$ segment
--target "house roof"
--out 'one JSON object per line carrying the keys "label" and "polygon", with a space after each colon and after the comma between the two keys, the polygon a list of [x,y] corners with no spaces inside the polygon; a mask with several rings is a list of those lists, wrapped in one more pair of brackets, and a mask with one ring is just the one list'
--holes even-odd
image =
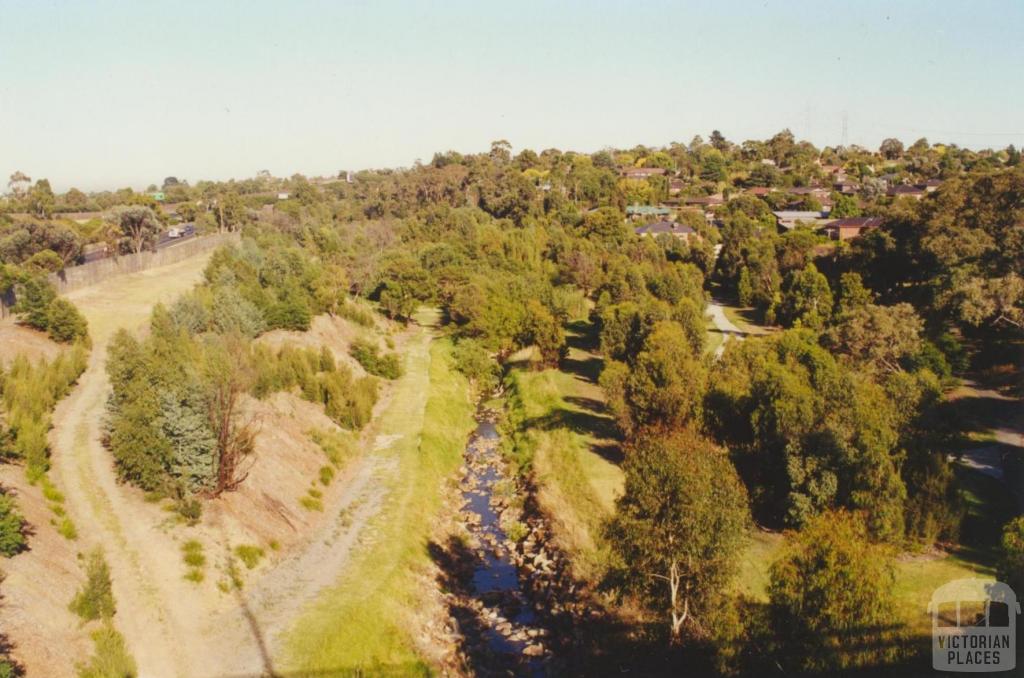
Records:
{"label": "house roof", "polygon": [[887,195],[916,195],[924,193],[924,190],[916,186],[902,185],[898,185],[887,190]]}
{"label": "house roof", "polygon": [[661,168],[635,167],[624,167],[620,169],[621,175],[628,176],[632,175],[639,176],[662,175],[667,173],[667,169]]}
{"label": "house roof", "polygon": [[784,210],[782,211],[772,211],[773,215],[775,215],[777,219],[784,220],[816,220],[824,217],[824,213],[817,211],[808,211]]}
{"label": "house roof", "polygon": [[753,195],[758,196],[762,196],[777,190],[771,187],[764,187],[756,186],[748,189],[747,188],[747,192]]}
{"label": "house roof", "polygon": [[660,215],[667,215],[671,213],[671,209],[667,207],[646,205],[631,205],[626,208],[627,215],[655,216]]}
{"label": "house roof", "polygon": [[847,217],[834,220],[825,225],[825,230],[832,230],[842,228],[853,228],[868,229],[880,226],[885,220],[881,217]]}
{"label": "house roof", "polygon": [[722,195],[718,194],[707,196],[687,197],[682,200],[687,204],[704,205],[712,205],[723,204],[725,201]]}
{"label": "house roof", "polygon": [[653,235],[668,234],[679,235],[696,233],[692,227],[673,221],[662,220],[634,228],[636,235],[642,235],[646,234]]}

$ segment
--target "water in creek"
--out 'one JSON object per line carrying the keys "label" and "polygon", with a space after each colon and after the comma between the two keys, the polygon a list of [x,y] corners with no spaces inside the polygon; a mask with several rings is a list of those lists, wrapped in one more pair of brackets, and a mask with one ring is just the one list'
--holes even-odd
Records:
{"label": "water in creek", "polygon": [[516,567],[508,550],[511,545],[502,526],[499,512],[495,507],[495,488],[502,478],[499,434],[491,417],[482,414],[477,428],[467,445],[465,457],[467,471],[462,484],[462,495],[465,502],[463,510],[468,515],[467,526],[477,547],[472,574],[470,594],[482,604],[481,615],[483,621],[481,638],[490,653],[505,663],[515,675],[538,677],[546,676],[544,639],[546,635],[520,582]]}

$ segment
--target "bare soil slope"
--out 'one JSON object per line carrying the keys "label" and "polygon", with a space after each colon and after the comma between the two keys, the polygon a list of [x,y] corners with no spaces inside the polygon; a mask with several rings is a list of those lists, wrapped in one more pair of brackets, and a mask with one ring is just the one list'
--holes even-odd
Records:
{"label": "bare soil slope", "polygon": [[[88,319],[95,344],[88,369],[73,392],[57,406],[51,436],[54,483],[67,495],[66,507],[82,535],[76,542],[65,542],[49,524],[43,498],[29,499],[39,534],[31,540],[33,550],[13,560],[10,584],[4,584],[10,605],[0,613],[0,618],[30,676],[74,676],[74,663],[84,659],[92,648],[66,606],[83,578],[75,555],[100,544],[110,564],[118,610],[115,622],[136,659],[142,677],[258,675],[272,671],[277,636],[324,587],[333,584],[367,521],[380,507],[382,480],[394,472],[379,455],[361,455],[359,451],[388,443],[377,439],[377,414],[392,406],[393,394],[420,391],[400,386],[423,375],[409,375],[384,390],[372,423],[361,436],[352,436],[357,453],[326,488],[317,481],[319,471],[328,461],[322,449],[310,438],[310,431],[339,431],[319,407],[288,393],[277,394],[264,401],[246,400],[245,409],[258,421],[260,430],[247,479],[238,490],[206,503],[200,524],[188,527],[159,503],[149,503],[139,490],[118,483],[109,452],[100,444],[109,384],[105,373],[106,345],[117,328],[141,329],[155,302],[169,302],[199,281],[207,257],[198,257],[181,263],[113,280],[69,294]],[[348,355],[348,342],[357,335],[381,341],[380,336],[342,320],[320,317],[308,333],[274,332],[261,340],[272,344],[328,345],[337,358],[361,372]],[[190,539],[201,542],[206,560],[201,583],[186,580],[181,546]],[[264,556],[251,570],[240,562],[235,549],[242,545],[262,549]],[[427,338],[417,329],[395,338],[400,348],[408,341],[422,352]],[[322,511],[302,505],[311,485],[322,492]]]}

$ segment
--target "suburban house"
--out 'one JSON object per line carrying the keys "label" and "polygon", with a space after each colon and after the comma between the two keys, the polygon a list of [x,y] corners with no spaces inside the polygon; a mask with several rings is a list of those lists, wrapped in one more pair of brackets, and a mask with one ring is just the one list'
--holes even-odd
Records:
{"label": "suburban house", "polygon": [[631,167],[622,167],[620,170],[620,175],[626,178],[635,179],[645,179],[654,176],[659,176],[667,174],[667,170],[663,168]]}
{"label": "suburban house", "polygon": [[688,240],[692,237],[698,237],[695,231],[692,227],[673,221],[665,221],[663,220],[637,227],[633,230],[636,234],[642,237],[650,236],[655,237],[662,235],[670,235],[679,239]]}
{"label": "suburban house", "polygon": [[816,228],[827,224],[827,212],[823,211],[804,211],[784,210],[782,211],[773,211],[778,227],[785,230],[791,230],[797,227],[798,224],[804,224]]}
{"label": "suburban house", "polygon": [[677,195],[684,189],[686,184],[683,180],[676,178],[671,178],[669,181],[669,189],[668,191],[670,195]]}
{"label": "suburban house", "polygon": [[287,192],[279,192],[277,195],[277,200],[288,200],[290,196],[291,195]]}
{"label": "suburban house", "polygon": [[855,195],[859,189],[859,185],[855,182],[850,180],[846,180],[842,181],[838,181],[832,185],[834,190],[843,195]]}
{"label": "suburban house", "polygon": [[857,237],[863,232],[880,226],[885,220],[880,217],[848,217],[835,220],[825,224],[823,230],[830,239],[844,241]]}
{"label": "suburban house", "polygon": [[747,193],[756,197],[763,197],[767,195],[772,192],[776,191],[777,189],[773,187],[766,187],[756,186],[747,189],[746,191]]}
{"label": "suburban house", "polygon": [[905,185],[897,185],[888,189],[886,195],[892,197],[910,197],[920,201],[926,194],[926,190],[917,186]]}
{"label": "suburban house", "polygon": [[649,217],[666,217],[672,214],[672,209],[662,206],[640,205],[632,205],[626,207],[626,211],[627,217],[634,220]]}
{"label": "suburban house", "polygon": [[708,208],[724,204],[725,203],[725,199],[721,193],[713,194],[715,195],[687,197],[683,198],[683,203],[690,206],[696,206]]}
{"label": "suburban house", "polygon": [[942,183],[942,181],[938,179],[931,179],[916,185],[927,193],[931,193],[935,191]]}
{"label": "suburban house", "polygon": [[819,200],[825,199],[829,197],[830,193],[829,189],[818,187],[794,187],[785,190],[790,194],[803,196],[804,195],[809,195]]}

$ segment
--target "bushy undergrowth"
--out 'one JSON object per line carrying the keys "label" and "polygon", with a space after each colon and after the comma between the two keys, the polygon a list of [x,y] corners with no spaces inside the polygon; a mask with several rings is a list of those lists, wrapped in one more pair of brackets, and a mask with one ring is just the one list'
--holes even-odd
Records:
{"label": "bushy undergrowth", "polygon": [[366,341],[356,340],[350,345],[350,353],[365,370],[371,374],[389,379],[396,379],[402,375],[402,367],[399,357],[395,354],[381,354],[378,347]]}
{"label": "bushy undergrowth", "polygon": [[78,666],[78,678],[135,678],[138,674],[138,669],[135,661],[127,649],[123,636],[108,622],[91,635],[94,642],[94,653],[87,663]]}
{"label": "bushy undergrowth", "polygon": [[67,394],[87,366],[87,350],[84,344],[78,343],[69,351],[65,351],[51,362],[41,361],[33,365],[23,356],[18,355],[0,381],[6,423],[10,430],[12,442],[9,453],[25,461],[29,478],[34,481],[39,479],[48,469],[48,454],[47,433],[51,426],[51,414],[56,402]]}
{"label": "bushy undergrowth", "polygon": [[17,303],[14,309],[21,322],[34,328],[47,332],[54,341],[67,343],[88,338],[88,326],[86,320],[72,303],[57,296],[56,291],[45,277],[37,276],[29,276],[17,285]]}
{"label": "bushy undergrowth", "polygon": [[355,378],[346,366],[336,364],[329,352],[285,346],[276,353],[264,346],[256,344],[253,348],[253,363],[256,373],[252,391],[255,396],[262,397],[274,392],[290,390],[297,387],[305,400],[324,405],[325,412],[333,421],[346,428],[361,429],[369,420],[378,397],[378,381],[371,377]]}
{"label": "bushy undergrowth", "polygon": [[116,612],[109,567],[101,550],[97,549],[89,554],[86,565],[86,581],[71,602],[68,608],[84,620],[89,621],[101,619],[110,619]]}
{"label": "bushy undergrowth", "polygon": [[0,554],[10,557],[20,552],[25,546],[26,541],[24,533],[25,521],[13,497],[7,494],[0,494]]}

